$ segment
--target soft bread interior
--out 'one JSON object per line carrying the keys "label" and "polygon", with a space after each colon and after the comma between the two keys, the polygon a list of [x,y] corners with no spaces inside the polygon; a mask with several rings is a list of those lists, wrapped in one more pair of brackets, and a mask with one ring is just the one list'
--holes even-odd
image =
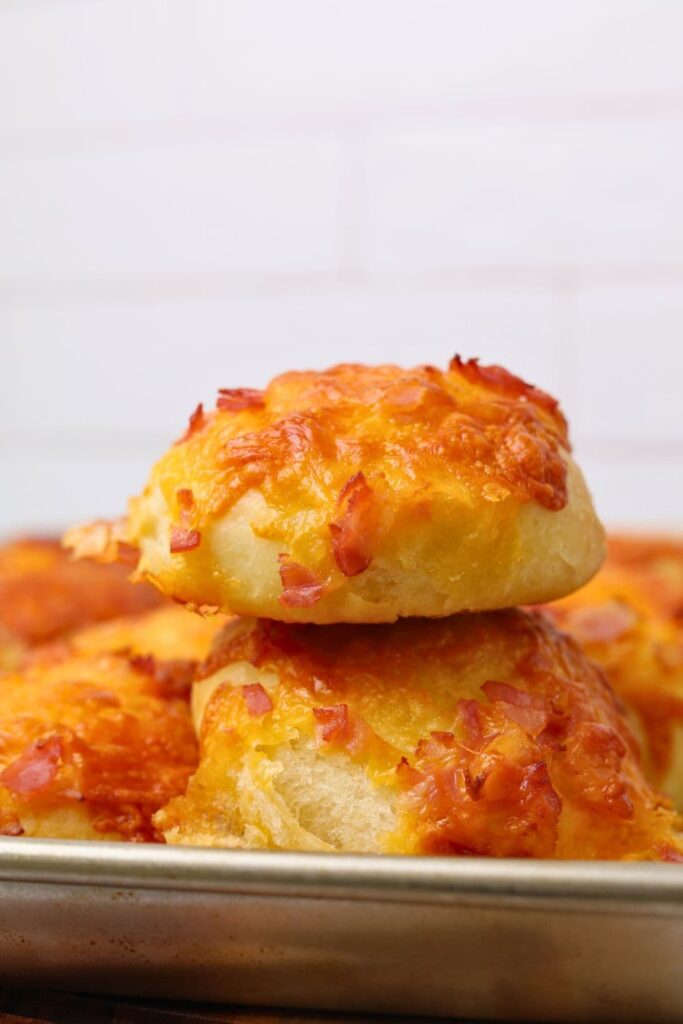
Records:
{"label": "soft bread interior", "polygon": [[[219,832],[225,835],[225,845],[234,846],[295,848],[327,851],[353,849],[363,852],[377,852],[386,847],[386,836],[396,829],[395,795],[387,788],[372,782],[363,766],[353,763],[346,753],[322,753],[310,737],[299,735],[296,729],[290,741],[272,746],[257,745],[245,751],[234,788],[226,783]],[[278,684],[277,674],[260,671],[246,662],[236,662],[195,685],[192,700],[193,719],[199,736],[207,706],[219,687],[225,685],[237,687],[257,683],[272,693]]]}

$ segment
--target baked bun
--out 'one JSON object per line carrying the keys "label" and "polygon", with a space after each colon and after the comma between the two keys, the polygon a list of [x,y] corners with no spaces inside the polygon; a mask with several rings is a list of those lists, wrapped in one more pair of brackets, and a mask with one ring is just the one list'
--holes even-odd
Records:
{"label": "baked bun", "polygon": [[216,411],[195,410],[186,433],[158,462],[143,494],[131,502],[127,524],[108,535],[103,529],[72,531],[67,540],[80,553],[110,557],[122,540],[140,549],[138,576],[153,582],[162,592],[193,605],[288,621],[381,623],[408,616],[436,616],[550,600],[576,588],[593,574],[603,558],[603,534],[581,474],[569,455],[565,420],[553,399],[499,368],[454,359],[445,373],[427,365],[406,371],[394,366],[341,365],[324,372],[286,373],[263,390],[222,390]]}
{"label": "baked bun", "polygon": [[75,629],[118,616],[138,613],[160,605],[162,598],[151,586],[132,586],[128,579],[130,570],[121,565],[100,565],[74,561],[56,539],[27,537],[0,546],[0,669],[8,669],[17,665],[28,648],[64,637]]}
{"label": "baked bun", "polygon": [[157,815],[154,821],[170,843],[304,850],[558,858],[678,859],[681,850],[674,813],[642,777],[636,742],[600,671],[540,614],[511,611],[433,620],[406,619],[393,626],[306,626],[236,619],[222,633],[193,693],[195,723],[200,737],[200,765],[186,792]]}
{"label": "baked bun", "polygon": [[197,750],[186,695],[194,665],[158,662],[154,658],[103,653],[52,658],[3,677],[0,687],[0,834],[53,838],[146,841],[158,839],[151,816],[172,797],[182,793],[196,764]]}
{"label": "baked bun", "polygon": [[548,609],[555,621],[575,637],[587,653],[603,667],[614,689],[634,715],[636,727],[643,740],[645,770],[652,783],[673,798],[678,808],[683,811],[683,540],[660,538],[616,537],[610,539],[607,563],[590,584]]}

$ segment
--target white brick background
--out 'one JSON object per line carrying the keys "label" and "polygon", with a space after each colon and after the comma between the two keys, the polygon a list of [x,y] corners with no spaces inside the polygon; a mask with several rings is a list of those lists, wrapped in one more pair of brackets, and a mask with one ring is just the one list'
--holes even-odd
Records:
{"label": "white brick background", "polygon": [[683,0],[579,0],[566,5],[542,0],[60,0],[0,0],[0,531],[56,527],[82,517],[116,513],[199,398],[210,399],[218,386],[261,383],[278,370],[350,359],[443,362],[455,351],[502,363],[560,395],[569,414],[579,454],[605,520],[614,525],[677,527],[683,522]]}

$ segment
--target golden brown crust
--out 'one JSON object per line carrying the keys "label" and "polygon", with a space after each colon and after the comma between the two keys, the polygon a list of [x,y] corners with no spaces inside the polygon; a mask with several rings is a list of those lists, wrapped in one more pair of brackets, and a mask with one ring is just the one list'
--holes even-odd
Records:
{"label": "golden brown crust", "polygon": [[[635,741],[603,677],[572,641],[555,631],[542,615],[512,611],[437,620],[406,620],[391,626],[295,626],[263,621],[236,622],[225,629],[195,688],[195,712],[200,725],[200,766],[185,796],[173,802],[155,819],[171,841],[280,847],[564,858],[670,858],[679,849],[673,813],[643,779]],[[352,780],[371,822],[383,823],[375,835],[352,831],[361,802],[357,795],[335,818],[349,821],[348,829],[326,818],[326,804]],[[316,780],[329,770],[334,777],[326,791],[316,792]]]}
{"label": "golden brown crust", "polygon": [[[435,616],[552,598],[578,585],[594,572],[602,557],[602,536],[582,477],[570,458],[566,424],[553,399],[501,369],[455,358],[445,372],[426,365],[407,371],[394,366],[341,365],[324,372],[288,373],[277,378],[263,391],[224,388],[214,411],[195,410],[188,430],[155,466],[144,494],[130,503],[126,540],[140,549],[139,573],[168,594],[188,603],[291,621],[389,621],[409,615]],[[69,539],[77,550],[84,537],[90,551],[98,536],[73,533]],[[112,540],[97,529],[103,553],[111,556]],[[539,554],[539,532],[543,540],[543,558]]]}

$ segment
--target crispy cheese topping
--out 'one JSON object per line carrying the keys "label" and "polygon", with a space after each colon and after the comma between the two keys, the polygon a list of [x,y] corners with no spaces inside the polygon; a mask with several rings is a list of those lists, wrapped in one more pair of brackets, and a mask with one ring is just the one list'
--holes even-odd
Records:
{"label": "crispy cheese topping", "polygon": [[193,490],[203,516],[215,515],[229,507],[251,486],[262,488],[276,506],[296,494],[305,499],[307,489],[319,487],[352,506],[359,501],[360,482],[369,487],[374,476],[385,476],[389,487],[436,486],[451,473],[478,487],[487,482],[506,489],[523,501],[535,500],[549,509],[561,509],[566,502],[566,471],[558,450],[568,446],[566,423],[553,398],[497,367],[481,367],[476,360],[463,361],[456,356],[445,373],[427,365],[408,371],[392,366],[341,365],[324,372],[291,372],[275,378],[263,392],[246,389],[221,390],[215,411],[170,456],[170,463],[192,465]]}

